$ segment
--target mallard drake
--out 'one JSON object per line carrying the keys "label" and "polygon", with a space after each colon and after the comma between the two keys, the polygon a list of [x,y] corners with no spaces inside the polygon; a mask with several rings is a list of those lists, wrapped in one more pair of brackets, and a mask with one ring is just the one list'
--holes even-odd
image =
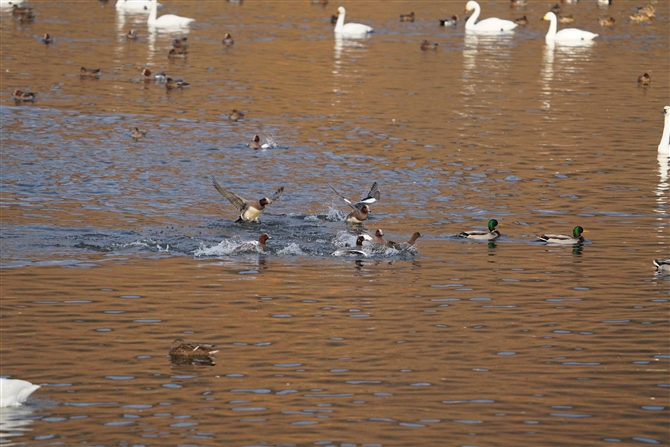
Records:
{"label": "mallard drake", "polygon": [[540,241],[550,244],[565,245],[571,245],[582,244],[585,240],[582,234],[584,230],[581,226],[577,226],[573,229],[572,236],[560,234],[544,234],[539,237]]}
{"label": "mallard drake", "polygon": [[599,19],[599,24],[602,26],[607,26],[611,27],[615,26],[616,21],[615,18],[611,17],[608,19],[602,19],[604,18]]}
{"label": "mallard drake", "polygon": [[438,46],[438,43],[432,43],[427,40],[425,40],[421,43],[420,47],[422,51],[437,50]]}
{"label": "mallard drake", "polygon": [[229,115],[228,118],[232,121],[237,121],[242,118],[244,118],[245,114],[242,112],[236,109],[233,109]]}
{"label": "mallard drake", "polygon": [[391,241],[386,242],[386,247],[390,248],[394,248],[394,249],[399,251],[408,249],[409,247],[413,246],[421,235],[418,231],[413,234],[408,242],[398,243]]}
{"label": "mallard drake", "polygon": [[146,136],[147,132],[146,130],[141,130],[137,127],[134,127],[132,132],[131,133],[131,138],[133,138],[133,140],[137,141],[145,136]]}
{"label": "mallard drake", "polygon": [[138,39],[138,33],[136,30],[132,29],[128,31],[128,32],[126,35],[126,39],[129,40],[133,41]]}
{"label": "mallard drake", "polygon": [[21,90],[15,90],[12,96],[15,102],[34,102],[36,94],[32,92],[25,92]]}
{"label": "mallard drake", "polygon": [[400,17],[400,22],[414,22],[415,20],[415,14],[416,13],[412,12],[409,14],[401,14]]}
{"label": "mallard drake", "polygon": [[458,17],[457,15],[453,15],[449,18],[445,19],[439,19],[440,25],[441,26],[456,26],[458,22]]}
{"label": "mallard drake", "polygon": [[651,79],[649,74],[648,73],[644,73],[638,77],[637,82],[638,84],[646,86],[650,84],[651,83]]}
{"label": "mallard drake", "polygon": [[165,86],[167,90],[177,89],[181,89],[185,86],[189,86],[190,84],[182,80],[176,79],[170,78],[172,77],[167,77],[165,81]]}
{"label": "mallard drake", "polygon": [[361,235],[357,237],[356,244],[355,248],[347,247],[340,248],[331,253],[331,256],[347,256],[352,255],[368,257],[369,256],[363,249],[363,242],[365,241],[365,237]]}
{"label": "mallard drake", "polygon": [[55,40],[50,34],[46,33],[45,33],[43,37],[41,38],[41,42],[47,45],[51,44],[51,43],[55,42]]}
{"label": "mallard drake", "polygon": [[226,33],[223,38],[222,40],[222,44],[227,47],[231,46],[234,44],[234,40],[230,33]]}
{"label": "mallard drake", "polygon": [[219,351],[212,348],[216,346],[212,344],[190,343],[179,338],[174,340],[169,351],[169,355],[172,357],[185,357],[197,359],[208,359]]}
{"label": "mallard drake", "polygon": [[212,180],[214,185],[218,192],[226,198],[241,214],[235,222],[258,222],[258,218],[267,205],[268,205],[279,200],[284,191],[284,186],[280,187],[273,195],[271,198],[265,197],[253,202],[243,198],[229,190],[220,186],[216,180]]}
{"label": "mallard drake", "polygon": [[35,385],[27,381],[16,379],[0,378],[0,407],[16,406],[26,401],[29,396],[35,391],[40,388],[40,385]]}
{"label": "mallard drake", "polygon": [[344,196],[331,185],[329,185],[333,191],[341,197],[353,210],[346,218],[346,222],[359,224],[366,220],[371,212],[369,205],[379,200],[380,194],[378,187],[377,182],[374,182],[366,197],[354,204]]}
{"label": "mallard drake", "polygon": [[477,240],[493,240],[498,238],[501,234],[496,228],[499,224],[496,219],[490,219],[487,225],[488,231],[482,230],[477,230],[465,231],[458,234],[459,237],[467,238]]}
{"label": "mallard drake", "polygon": [[79,72],[80,78],[91,78],[96,79],[100,77],[101,75],[101,69],[86,69],[84,66],[80,67]]}
{"label": "mallard drake", "polygon": [[670,258],[667,258],[663,259],[654,259],[653,262],[659,272],[670,273]]}
{"label": "mallard drake", "polygon": [[525,26],[529,23],[527,17],[524,15],[525,16],[515,19],[515,23],[516,23],[521,26]]}

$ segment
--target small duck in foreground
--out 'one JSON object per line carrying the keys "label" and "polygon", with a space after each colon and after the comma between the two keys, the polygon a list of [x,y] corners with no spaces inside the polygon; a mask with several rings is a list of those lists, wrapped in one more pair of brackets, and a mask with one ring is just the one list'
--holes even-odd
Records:
{"label": "small duck in foreground", "polygon": [[457,15],[453,15],[449,18],[445,19],[439,19],[440,23],[440,26],[457,26],[458,21],[458,17]]}
{"label": "small duck in foreground", "polygon": [[581,234],[586,231],[580,226],[577,226],[573,229],[572,236],[560,234],[544,234],[540,236],[538,240],[549,244],[562,245],[574,245],[581,244],[585,242],[585,238]]}
{"label": "small duck in foreground", "polygon": [[651,81],[650,75],[647,73],[643,73],[645,74],[640,75],[637,80],[637,83],[644,86],[650,85]]}
{"label": "small duck in foreground", "polygon": [[524,15],[525,16],[515,19],[515,23],[516,23],[521,26],[525,26],[528,25],[529,22],[526,16]]}
{"label": "small duck in foreground", "polygon": [[174,340],[168,354],[172,357],[185,357],[197,359],[208,359],[219,351],[212,349],[216,346],[212,344],[190,343],[179,338]]}
{"label": "small duck in foreground", "polygon": [[79,74],[81,79],[88,78],[98,79],[101,75],[101,69],[86,69],[85,67],[81,66],[79,70]]}
{"label": "small duck in foreground", "polygon": [[187,49],[188,47],[188,42],[187,44],[188,37],[184,36],[185,37],[181,37],[173,39],[172,44],[173,48],[180,49]]}
{"label": "small duck in foreground", "polygon": [[146,130],[141,130],[137,127],[134,127],[132,132],[131,134],[131,138],[135,141],[137,141],[145,136],[146,136],[147,132]]}
{"label": "small duck in foreground", "polygon": [[422,51],[437,50],[438,46],[438,43],[432,43],[427,40],[425,40],[421,43],[421,45],[420,47]]}
{"label": "small duck in foreground", "polygon": [[236,109],[233,109],[229,115],[228,118],[232,121],[237,121],[245,116],[246,115],[242,112]]}
{"label": "small duck in foreground", "polygon": [[128,31],[128,32],[126,35],[126,39],[129,40],[134,41],[138,39],[138,33],[136,30],[132,29]]}
{"label": "small duck in foreground", "polygon": [[41,42],[47,45],[51,44],[51,43],[55,42],[55,40],[49,33],[45,33],[43,37],[41,38]]}
{"label": "small duck in foreground", "polygon": [[670,273],[670,258],[666,258],[664,259],[654,259],[654,261],[653,262],[659,272]]}
{"label": "small duck in foreground", "polygon": [[36,94],[32,92],[25,92],[21,90],[15,90],[12,96],[15,102],[34,102]]}
{"label": "small duck in foreground", "polygon": [[488,230],[477,230],[465,231],[458,234],[459,237],[467,238],[477,240],[493,240],[498,238],[501,234],[496,228],[499,224],[496,219],[489,219],[487,226]]}
{"label": "small duck in foreground", "polygon": [[271,198],[264,197],[257,201],[253,202],[245,199],[223,187],[220,185],[213,179],[213,184],[217,191],[227,199],[241,214],[235,222],[258,222],[258,218],[267,205],[279,200],[285,190],[283,186],[278,189]]}
{"label": "small duck in foreground", "polygon": [[260,141],[261,141],[259,135],[254,135],[253,139],[252,140],[249,144],[250,148],[255,150],[262,149],[266,149],[270,147],[269,144],[265,143],[261,144]]}
{"label": "small duck in foreground", "polygon": [[235,248],[231,253],[235,254],[237,253],[251,251],[257,251],[258,248],[260,248],[262,252],[266,250],[266,244],[269,239],[273,239],[266,233],[262,233],[257,241],[245,242]]}
{"label": "small duck in foreground", "polygon": [[228,47],[233,45],[234,44],[234,40],[230,33],[226,33],[223,38],[222,41],[223,45],[227,46]]}
{"label": "small duck in foreground", "polygon": [[412,236],[408,242],[398,243],[392,241],[388,241],[385,245],[389,248],[393,248],[396,250],[400,251],[405,250],[413,246],[421,235],[419,232],[415,232]]}
{"label": "small duck in foreground", "polygon": [[616,22],[616,19],[612,17],[608,18],[610,19],[599,19],[599,24],[602,26],[607,26],[611,27],[615,26]]}
{"label": "small duck in foreground", "polygon": [[338,249],[331,254],[331,256],[343,256],[354,255],[367,257],[369,256],[363,249],[363,244],[365,237],[361,235],[357,237],[356,244],[355,248],[345,247]]}
{"label": "small duck in foreground", "polygon": [[41,387],[40,385],[35,385],[27,381],[16,379],[0,378],[0,407],[17,406],[26,401],[29,396],[35,391]]}

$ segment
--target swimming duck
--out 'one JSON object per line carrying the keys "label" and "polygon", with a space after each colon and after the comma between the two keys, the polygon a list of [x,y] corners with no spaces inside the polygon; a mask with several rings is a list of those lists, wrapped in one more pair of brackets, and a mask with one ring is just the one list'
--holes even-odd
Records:
{"label": "swimming duck", "polygon": [[377,229],[374,234],[374,238],[371,238],[374,243],[377,244],[382,245],[386,245],[386,242],[383,236],[384,236],[382,229]]}
{"label": "swimming duck", "polygon": [[213,179],[213,183],[218,192],[226,198],[241,214],[235,222],[258,222],[258,217],[265,208],[265,206],[270,204],[279,200],[285,190],[283,186],[278,189],[271,198],[264,197],[257,201],[251,202],[226,189],[221,186]]}
{"label": "swimming duck", "polygon": [[35,19],[35,15],[31,10],[27,12],[19,15],[18,17],[20,22],[23,23],[30,23]]}
{"label": "swimming duck", "polygon": [[132,137],[134,141],[137,141],[145,136],[146,136],[147,131],[145,130],[141,130],[137,127],[134,127],[132,132],[131,133],[131,139]]}
{"label": "swimming duck", "polygon": [[496,219],[489,219],[487,226],[488,230],[477,230],[465,231],[458,234],[459,237],[462,237],[477,240],[492,240],[496,239],[501,236],[500,232],[496,228],[499,224]]}
{"label": "swimming duck", "polygon": [[521,6],[525,6],[527,2],[527,0],[510,0],[510,2],[512,7]]}
{"label": "swimming duck", "polygon": [[583,243],[585,240],[582,234],[584,230],[581,226],[577,226],[573,229],[572,236],[560,234],[544,234],[539,237],[539,240],[545,242],[549,244],[564,245],[574,245]]}
{"label": "swimming duck", "polygon": [[488,18],[477,22],[481,11],[480,5],[474,0],[467,1],[465,12],[474,11],[469,18],[466,19],[465,26],[465,31],[484,32],[499,32],[510,31],[519,26],[514,22],[509,20],[505,20],[497,18]]}
{"label": "swimming duck", "polygon": [[262,233],[257,241],[253,241],[245,242],[233,249],[231,253],[236,254],[241,252],[256,251],[259,249],[262,251],[266,251],[266,244],[267,240],[272,239],[267,233]]}
{"label": "swimming duck", "polygon": [[645,86],[650,84],[651,80],[650,76],[648,73],[644,73],[644,74],[639,76],[637,80],[637,83]]}
{"label": "swimming duck", "polygon": [[15,90],[12,96],[15,102],[34,102],[36,94],[31,92],[24,92],[21,90]]}
{"label": "swimming duck", "polygon": [[665,117],[664,122],[664,127],[662,137],[658,147],[658,152],[662,153],[666,153],[670,154],[670,106],[665,106],[662,113]]}
{"label": "swimming duck", "polygon": [[438,44],[439,43],[432,43],[427,40],[424,40],[421,44],[420,48],[421,48],[422,51],[435,50],[437,50]]}
{"label": "swimming duck", "polygon": [[187,44],[188,37],[185,36],[173,39],[172,44],[173,48],[182,49],[187,49],[188,47],[188,42]]}
{"label": "swimming duck", "polygon": [[149,82],[152,80],[157,83],[164,83],[166,80],[166,74],[163,72],[161,72],[153,74],[149,69],[145,68],[144,70],[143,68],[142,75],[144,76],[144,80],[145,82]]}
{"label": "swimming duck", "polygon": [[138,39],[138,33],[136,30],[132,29],[128,31],[128,32],[126,35],[126,39],[132,41],[134,41]]}
{"label": "swimming duck", "polygon": [[174,79],[170,77],[166,77],[165,82],[165,86],[167,90],[180,89],[184,87],[185,86],[189,86],[190,84],[179,79]]}
{"label": "swimming duck", "polygon": [[226,33],[223,38],[222,41],[223,45],[224,45],[227,47],[231,46],[234,44],[234,40],[230,33]]}
{"label": "swimming duck", "polygon": [[188,50],[182,49],[171,48],[168,53],[168,58],[172,59],[179,58],[186,58],[188,54]]}
{"label": "swimming duck", "polygon": [[556,14],[558,14],[561,10],[561,6],[559,4],[555,4],[550,10]]}
{"label": "swimming duck", "polygon": [[14,17],[18,17],[25,14],[33,12],[32,7],[21,7],[16,4],[12,4],[12,14]]}
{"label": "swimming duck", "polygon": [[648,5],[644,7],[638,7],[637,9],[637,13],[646,15],[649,17],[655,17],[655,9],[652,5]]}
{"label": "swimming duck", "polygon": [[350,23],[344,24],[345,17],[346,11],[344,7],[340,6],[338,9],[338,17],[335,28],[334,27],[334,32],[342,35],[357,36],[363,36],[373,32],[373,28],[369,26],[357,23]]}
{"label": "swimming duck", "polygon": [[346,218],[346,222],[359,224],[366,220],[371,212],[368,205],[373,203],[379,200],[380,194],[377,183],[374,182],[367,196],[359,201],[358,203],[354,204],[344,196],[331,185],[329,185],[333,191],[341,197],[353,210]]}
{"label": "swimming duck", "polygon": [[84,66],[80,67],[79,72],[80,78],[99,78],[101,75],[101,69],[86,69]]}
{"label": "swimming duck", "polygon": [[266,149],[270,147],[270,145],[266,143],[261,144],[259,135],[254,135],[253,139],[252,140],[250,144],[249,142],[249,147],[256,150],[259,149]]}
{"label": "swimming duck", "polygon": [[35,391],[40,388],[40,385],[35,385],[27,381],[16,379],[0,378],[0,407],[17,406],[26,401],[29,396]]}
{"label": "swimming duck", "polygon": [[458,17],[457,15],[453,15],[449,18],[445,19],[440,19],[440,26],[456,26],[458,21]]}
{"label": "swimming duck", "polygon": [[169,355],[172,357],[186,357],[196,359],[208,359],[219,351],[214,349],[215,345],[211,344],[193,343],[186,342],[182,339],[179,338],[174,340],[169,351]]}
{"label": "swimming duck", "polygon": [[246,115],[242,112],[236,109],[233,109],[229,115],[228,118],[232,121],[237,121],[245,116]]}
{"label": "swimming duck", "polygon": [[335,250],[330,256],[343,256],[354,255],[367,257],[369,256],[363,249],[363,243],[365,239],[363,235],[357,237],[356,244],[355,248],[345,247]]}
{"label": "swimming duck", "polygon": [[543,16],[543,20],[551,21],[548,32],[545,37],[546,42],[547,41],[563,42],[588,41],[592,40],[599,35],[597,34],[573,28],[569,28],[563,29],[557,32],[557,16],[552,12],[548,12]]}
{"label": "swimming duck", "polygon": [[408,242],[398,243],[391,241],[386,242],[386,247],[390,248],[394,248],[394,249],[399,251],[406,250],[410,247],[413,246],[421,235],[418,231],[413,234]]}
{"label": "swimming duck", "polygon": [[638,13],[628,17],[634,22],[640,23],[643,22],[647,22],[651,21],[654,16],[650,16],[646,14],[638,12]]}
{"label": "swimming duck", "polygon": [[570,15],[564,16],[560,16],[558,17],[558,21],[561,23],[572,23],[575,21],[571,13]]}
{"label": "swimming duck", "polygon": [[599,19],[599,24],[602,26],[607,26],[611,27],[615,26],[615,22],[616,22],[615,18],[611,17],[608,19]]}
{"label": "swimming duck", "polygon": [[670,258],[666,258],[664,259],[654,259],[654,261],[653,262],[659,272],[663,272],[667,273],[670,272]]}
{"label": "swimming duck", "polygon": [[51,43],[55,42],[55,40],[50,34],[46,33],[45,33],[43,37],[41,38],[41,42],[47,45],[51,44]]}
{"label": "swimming duck", "polygon": [[157,18],[157,0],[151,0],[150,13],[147,21],[148,25],[158,28],[168,28],[187,27],[190,23],[196,20],[192,18],[183,17],[172,14],[166,14]]}
{"label": "swimming duck", "polygon": [[334,14],[332,15],[331,16],[331,24],[336,24],[338,19],[338,17],[339,15]]}
{"label": "swimming duck", "polygon": [[414,12],[409,13],[411,14],[401,14],[400,17],[400,22],[414,22],[415,20],[415,16]]}
{"label": "swimming duck", "polygon": [[515,23],[516,23],[521,26],[525,26],[529,23],[527,17],[524,15],[523,17],[515,19]]}

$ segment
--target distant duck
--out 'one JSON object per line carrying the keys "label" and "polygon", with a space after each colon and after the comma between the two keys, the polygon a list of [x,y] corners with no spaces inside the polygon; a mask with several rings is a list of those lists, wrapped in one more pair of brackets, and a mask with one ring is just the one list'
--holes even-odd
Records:
{"label": "distant duck", "polygon": [[157,0],[151,0],[150,13],[147,22],[148,25],[158,28],[171,28],[186,27],[196,19],[179,16],[172,14],[166,14],[157,18]]}
{"label": "distant duck", "polygon": [[346,12],[344,7],[340,6],[338,9],[338,19],[335,26],[334,31],[336,34],[353,36],[363,36],[373,32],[373,28],[369,26],[363,24],[355,23],[344,23]]}
{"label": "distant duck", "polygon": [[616,22],[615,18],[611,17],[608,19],[599,19],[599,22],[601,26],[607,26],[611,27],[615,26],[615,22]]}
{"label": "distant duck", "polygon": [[40,388],[40,385],[35,385],[27,381],[15,379],[0,378],[0,407],[17,406],[25,402],[30,395],[35,391]]}
{"label": "distant duck", "polygon": [[575,21],[571,13],[570,15],[564,16],[560,16],[558,17],[558,21],[561,23],[572,23]]}
{"label": "distant duck", "polygon": [[101,69],[86,69],[85,67],[81,66],[79,70],[79,74],[81,79],[88,78],[98,79],[101,75]]}
{"label": "distant duck", "polygon": [[524,6],[527,4],[527,0],[510,0],[511,6],[514,7],[520,6]]}
{"label": "distant duck", "polygon": [[400,17],[400,22],[414,22],[415,20],[415,16],[414,12],[409,13],[411,14],[401,14]]}
{"label": "distant duck", "polygon": [[581,226],[577,226],[573,229],[572,236],[560,234],[544,234],[539,237],[539,241],[545,242],[549,244],[562,245],[572,245],[581,244],[586,241],[582,235],[584,230]]}
{"label": "distant duck", "polygon": [[226,33],[223,38],[222,40],[222,44],[227,47],[229,47],[233,45],[235,41],[234,40],[230,33]]}
{"label": "distant duck", "polygon": [[25,14],[31,13],[33,12],[32,7],[22,7],[17,4],[13,4],[12,7],[12,14],[14,17],[18,17]]}
{"label": "distant duck", "polygon": [[41,42],[47,45],[51,44],[51,43],[55,42],[55,40],[50,34],[46,33],[45,33],[41,40]]}
{"label": "distant duck", "polygon": [[21,90],[15,90],[12,96],[15,102],[19,103],[24,102],[34,102],[36,94],[32,92],[25,92]]}
{"label": "distant duck", "polygon": [[331,24],[336,24],[338,19],[338,15],[334,14],[332,15],[331,16]]}
{"label": "distant duck", "polygon": [[560,13],[561,9],[561,6],[559,4],[555,4],[551,9],[551,13],[552,12],[556,14]]}
{"label": "distant duck", "polygon": [[165,84],[165,86],[167,90],[180,89],[186,86],[189,86],[190,84],[179,79],[174,79],[170,77],[166,77]]}
{"label": "distant duck", "polygon": [[496,219],[489,219],[487,226],[488,230],[475,230],[465,231],[458,234],[459,238],[460,237],[477,240],[494,240],[500,237],[501,235],[499,231],[496,228],[499,224]]}
{"label": "distant duck", "polygon": [[189,343],[179,338],[174,340],[169,351],[169,355],[172,357],[184,357],[207,360],[219,351],[214,349],[215,345],[211,344],[195,343]]}
{"label": "distant duck", "polygon": [[557,32],[557,17],[553,12],[549,12],[544,15],[543,20],[550,21],[549,29],[545,37],[545,41],[564,42],[569,42],[590,41],[599,35],[597,34],[573,28],[569,28],[563,29]]}
{"label": "distant duck", "polygon": [[149,82],[153,80],[154,82],[158,83],[162,83],[166,82],[166,74],[163,72],[161,72],[153,74],[149,69],[145,68],[142,72],[143,77],[145,82]]}
{"label": "distant duck", "polygon": [[668,273],[670,273],[670,258],[666,258],[664,259],[654,259],[653,262],[659,272]]}
{"label": "distant duck", "polygon": [[168,53],[168,58],[171,59],[182,58],[186,58],[188,54],[188,51],[184,49],[171,48]]}
{"label": "distant duck", "polygon": [[135,141],[137,141],[145,136],[146,136],[147,132],[146,130],[141,130],[137,127],[134,127],[132,132],[131,133],[131,138]]}
{"label": "distant duck", "polygon": [[656,16],[652,16],[642,13],[639,12],[629,17],[631,21],[639,23],[645,22],[649,22]]}
{"label": "distant duck", "polygon": [[18,18],[21,23],[32,23],[35,18],[35,14],[31,11],[27,12],[19,15]]}
{"label": "distant duck", "polygon": [[395,249],[399,251],[406,250],[413,246],[421,235],[418,231],[413,234],[408,242],[398,243],[391,241],[386,242],[386,247]]}
{"label": "distant duck", "polygon": [[637,13],[646,15],[649,17],[655,17],[655,9],[652,5],[648,5],[644,7],[638,7],[637,9]]}
{"label": "distant duck", "polygon": [[516,23],[521,26],[525,26],[529,24],[527,17],[524,15],[523,17],[515,19],[515,23]]}
{"label": "distant duck", "polygon": [[232,121],[237,121],[243,118],[244,118],[245,114],[242,112],[236,109],[233,109],[229,115],[228,118]]}
{"label": "distant duck", "polygon": [[184,50],[188,48],[188,37],[184,36],[183,37],[175,38],[172,43],[173,48],[180,49],[184,49]]}
{"label": "distant duck", "polygon": [[445,19],[440,19],[440,26],[457,26],[458,21],[458,17],[457,15],[453,15],[449,18]]}
{"label": "distant duck", "polygon": [[126,35],[126,39],[132,41],[134,41],[138,39],[138,33],[136,30],[132,29],[128,31],[128,32]]}
{"label": "distant duck", "polygon": [[368,257],[369,256],[363,249],[363,244],[365,237],[361,235],[357,237],[356,244],[355,248],[345,247],[336,250],[330,255],[335,257],[352,255]]}
{"label": "distant duck", "polygon": [[492,17],[481,20],[477,23],[481,10],[480,4],[473,0],[469,0],[466,5],[466,12],[470,11],[474,11],[470,17],[466,19],[465,26],[465,31],[484,32],[503,32],[512,30],[518,26],[515,22],[511,21]]}
{"label": "distant duck", "polygon": [[647,73],[643,73],[645,74],[640,75],[637,80],[637,83],[644,86],[650,85],[651,81],[650,75]]}
{"label": "distant duck", "polygon": [[424,40],[421,44],[420,48],[421,48],[422,51],[437,50],[438,44],[439,43],[432,43],[427,40]]}
{"label": "distant duck", "polygon": [[252,252],[265,251],[267,247],[266,246],[267,241],[272,238],[266,233],[262,233],[257,241],[253,241],[245,242],[238,246],[233,249],[231,253],[234,254],[252,251]]}
{"label": "distant duck", "polygon": [[662,137],[658,147],[658,152],[663,153],[670,154],[670,106],[665,106],[662,112],[664,116],[664,127]]}

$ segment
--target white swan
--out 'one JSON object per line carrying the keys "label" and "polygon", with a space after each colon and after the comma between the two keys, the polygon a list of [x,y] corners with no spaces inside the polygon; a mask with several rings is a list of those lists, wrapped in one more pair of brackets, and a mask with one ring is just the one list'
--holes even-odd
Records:
{"label": "white swan", "polygon": [[544,15],[543,20],[551,21],[550,22],[549,30],[544,39],[548,41],[564,42],[587,41],[591,41],[599,35],[597,34],[573,28],[569,28],[563,29],[557,32],[557,17],[553,12],[549,12]]}
{"label": "white swan", "polygon": [[468,31],[493,32],[500,32],[511,31],[519,25],[511,20],[505,20],[497,18],[488,18],[475,23],[479,17],[481,10],[480,6],[475,0],[469,0],[466,5],[466,12],[474,10],[471,16],[465,21],[465,30]]}
{"label": "white swan", "polygon": [[341,5],[338,9],[339,14],[334,30],[335,34],[350,35],[366,35],[374,31],[370,26],[356,23],[350,23],[344,24],[346,10]]}
{"label": "white swan", "polygon": [[664,122],[664,128],[662,136],[660,143],[657,150],[661,153],[666,153],[670,154],[670,106],[665,106],[662,113],[665,117]]}
{"label": "white swan", "polygon": [[41,387],[39,385],[34,385],[28,381],[13,379],[0,378],[0,407],[15,406],[22,403],[36,390]]}
{"label": "white swan", "polygon": [[185,27],[189,25],[190,23],[196,20],[192,18],[183,17],[172,14],[166,14],[156,19],[157,9],[157,0],[151,0],[151,4],[149,17],[147,22],[149,26],[158,27],[168,28]]}
{"label": "white swan", "polygon": [[[115,5],[116,9],[129,12],[148,12],[150,11],[152,0],[117,0]],[[162,6],[159,3],[158,6]]]}

